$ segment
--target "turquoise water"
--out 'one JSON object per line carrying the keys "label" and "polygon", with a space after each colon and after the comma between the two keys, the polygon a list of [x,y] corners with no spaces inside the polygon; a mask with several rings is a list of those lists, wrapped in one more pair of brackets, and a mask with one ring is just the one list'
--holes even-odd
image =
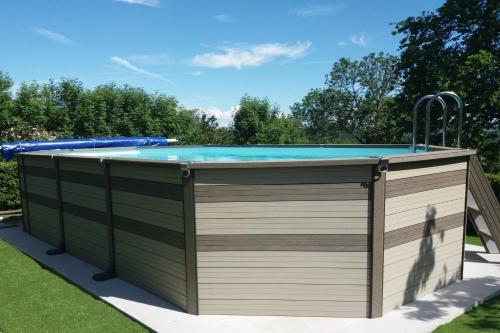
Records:
{"label": "turquoise water", "polygon": [[[157,148],[140,148],[97,150],[85,149],[69,152],[62,153],[59,155],[91,156],[115,158],[129,158],[182,161],[185,162],[222,162],[255,161],[296,160],[364,157],[384,157],[407,154],[413,154],[412,148],[390,147],[385,148],[367,147],[159,147]],[[421,153],[425,151],[419,149],[416,153]]]}

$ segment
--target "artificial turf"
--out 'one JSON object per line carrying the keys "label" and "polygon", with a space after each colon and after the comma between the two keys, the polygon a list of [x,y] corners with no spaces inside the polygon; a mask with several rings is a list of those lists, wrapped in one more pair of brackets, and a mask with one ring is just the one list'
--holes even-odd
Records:
{"label": "artificial turf", "polygon": [[483,245],[479,237],[480,236],[470,235],[466,235],[466,243],[469,244],[474,245],[483,246]]}
{"label": "artificial turf", "polygon": [[432,332],[435,333],[496,333],[500,332],[500,297],[492,299],[464,314],[458,317],[449,323],[441,326]]}
{"label": "artificial turf", "polygon": [[147,330],[112,307],[88,294],[50,271],[43,268],[35,261],[4,241],[0,239],[0,332],[10,333],[15,332],[51,332],[147,332]]}

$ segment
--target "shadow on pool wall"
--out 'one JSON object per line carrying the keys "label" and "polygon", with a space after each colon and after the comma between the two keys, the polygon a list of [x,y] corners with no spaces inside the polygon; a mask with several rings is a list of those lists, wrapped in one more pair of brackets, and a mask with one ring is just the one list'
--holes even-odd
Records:
{"label": "shadow on pool wall", "polygon": [[462,272],[462,259],[467,162],[462,160],[452,164],[424,163],[409,168],[402,165],[388,172],[386,189],[386,225],[384,269],[384,313],[460,279]]}
{"label": "shadow on pool wall", "polygon": [[[413,301],[417,296],[419,291],[426,286],[430,276],[436,264],[435,261],[435,250],[433,246],[434,243],[432,237],[424,237],[420,243],[419,254],[409,273],[404,294],[404,298],[403,302],[406,303]],[[435,224],[436,208],[433,206],[428,206],[425,220],[424,235],[432,233],[436,227]],[[440,232],[441,242],[444,238],[444,232]],[[440,280],[437,287],[440,288],[442,284],[444,284],[442,280]],[[446,270],[446,264],[445,266],[445,272]]]}

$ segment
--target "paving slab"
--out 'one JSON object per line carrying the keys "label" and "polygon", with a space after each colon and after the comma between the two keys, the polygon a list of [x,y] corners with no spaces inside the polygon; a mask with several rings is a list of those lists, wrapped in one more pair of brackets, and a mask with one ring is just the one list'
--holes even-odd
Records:
{"label": "paving slab", "polygon": [[46,255],[45,251],[51,248],[48,244],[28,235],[19,227],[0,228],[0,237],[47,267],[83,289],[96,296],[153,330],[158,332],[181,333],[213,332],[220,333],[230,332],[247,333],[297,333],[301,332],[330,333],[361,333],[365,332],[402,333],[419,333],[430,332],[438,326],[450,321],[461,314],[487,299],[500,294],[500,255],[486,254],[483,248],[478,246],[466,245],[466,260],[464,268],[464,279],[421,298],[387,314],[383,318],[370,319],[267,316],[256,316],[190,315],[183,312],[172,305],[148,292],[117,278],[102,282],[96,282],[91,277],[100,270],[66,253],[53,256]]}

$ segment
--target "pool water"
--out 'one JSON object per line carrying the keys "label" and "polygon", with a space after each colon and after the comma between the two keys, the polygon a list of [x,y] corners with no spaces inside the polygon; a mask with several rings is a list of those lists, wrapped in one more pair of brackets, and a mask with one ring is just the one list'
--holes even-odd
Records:
{"label": "pool water", "polygon": [[[297,160],[324,159],[339,158],[384,157],[399,155],[414,154],[413,149],[409,147],[311,147],[258,147],[254,146],[244,147],[204,147],[168,147],[146,148],[114,149],[97,150],[85,149],[61,153],[57,155],[86,156],[91,156],[107,158],[129,158],[178,161],[187,162],[223,162],[256,161]],[[418,149],[416,153],[423,153],[425,149]]]}

